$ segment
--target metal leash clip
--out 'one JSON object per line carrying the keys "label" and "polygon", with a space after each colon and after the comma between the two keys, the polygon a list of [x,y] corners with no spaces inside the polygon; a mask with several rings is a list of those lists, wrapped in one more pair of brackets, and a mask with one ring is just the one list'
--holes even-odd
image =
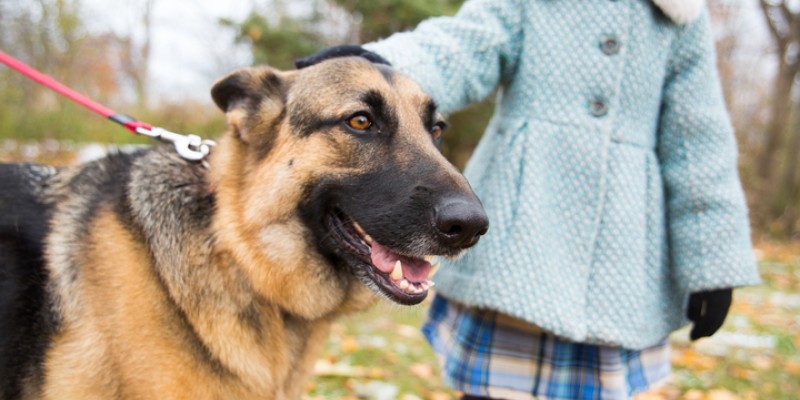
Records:
{"label": "metal leash clip", "polygon": [[144,135],[164,141],[173,143],[177,153],[184,159],[192,161],[203,161],[206,166],[205,159],[210,152],[212,147],[216,145],[213,140],[205,139],[193,134],[184,135],[169,131],[165,129],[157,127],[153,127],[149,129],[142,127],[137,127],[135,132]]}

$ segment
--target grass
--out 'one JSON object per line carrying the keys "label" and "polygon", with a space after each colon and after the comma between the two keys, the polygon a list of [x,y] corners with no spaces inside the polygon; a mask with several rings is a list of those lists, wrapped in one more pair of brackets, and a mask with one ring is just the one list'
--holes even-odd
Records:
{"label": "grass", "polygon": [[[435,399],[450,398],[449,392],[439,378],[434,355],[418,329],[428,306],[402,308],[382,302],[367,312],[345,318],[335,325],[318,370],[323,373],[313,381],[308,393],[310,398],[349,398],[370,393],[375,397],[380,397],[380,387],[389,392],[395,389],[397,398],[416,396]],[[370,386],[371,381],[380,383]]]}
{"label": "grass", "polygon": [[[734,303],[724,326],[714,337],[690,343],[687,328],[672,335],[673,348],[672,357],[674,373],[670,382],[660,389],[638,396],[638,400],[673,399],[704,400],[781,400],[798,399],[800,392],[800,243],[759,245],[762,256],[760,268],[765,283],[759,286],[740,289],[735,292]],[[424,318],[428,304],[407,309],[382,303],[365,313],[346,318],[336,324],[318,369],[321,373],[310,386],[306,396],[311,399],[422,399],[441,400],[455,398],[455,394],[442,383],[435,358],[418,329]]]}

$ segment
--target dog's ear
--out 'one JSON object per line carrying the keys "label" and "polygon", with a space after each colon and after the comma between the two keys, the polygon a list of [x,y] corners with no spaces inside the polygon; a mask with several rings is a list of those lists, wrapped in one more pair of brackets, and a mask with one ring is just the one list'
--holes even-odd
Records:
{"label": "dog's ear", "polygon": [[269,67],[263,66],[239,69],[220,79],[214,84],[211,90],[211,96],[218,107],[227,113],[243,102],[249,103],[244,106],[253,106],[264,97],[282,97],[283,89],[283,83],[280,76],[280,72]]}
{"label": "dog's ear", "polygon": [[266,125],[273,126],[276,119],[284,115],[286,94],[292,79],[293,74],[276,70],[265,66],[260,67],[242,68],[217,81],[211,89],[211,95],[216,105],[228,114],[228,122],[233,131],[244,139],[252,138],[256,133],[264,133],[259,128]]}

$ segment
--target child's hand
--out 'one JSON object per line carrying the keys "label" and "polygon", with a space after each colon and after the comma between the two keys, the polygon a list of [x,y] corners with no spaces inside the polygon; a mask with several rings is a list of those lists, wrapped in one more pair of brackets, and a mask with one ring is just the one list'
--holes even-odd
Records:
{"label": "child's hand", "polygon": [[693,341],[703,337],[711,336],[721,327],[726,317],[732,301],[732,288],[721,289],[692,293],[690,296],[688,305],[687,316],[694,324],[690,333],[690,337]]}

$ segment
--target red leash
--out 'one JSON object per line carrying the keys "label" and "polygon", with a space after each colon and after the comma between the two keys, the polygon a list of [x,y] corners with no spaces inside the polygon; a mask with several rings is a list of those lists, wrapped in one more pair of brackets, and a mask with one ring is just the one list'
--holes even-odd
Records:
{"label": "red leash", "polygon": [[31,79],[51,89],[60,94],[124,127],[134,133],[141,134],[174,143],[177,153],[187,160],[199,161],[204,160],[215,143],[211,140],[203,139],[195,135],[184,135],[171,132],[162,128],[154,127],[147,123],[139,121],[132,117],[114,111],[78,93],[49,76],[38,71],[1,51],[0,52],[0,61]]}

